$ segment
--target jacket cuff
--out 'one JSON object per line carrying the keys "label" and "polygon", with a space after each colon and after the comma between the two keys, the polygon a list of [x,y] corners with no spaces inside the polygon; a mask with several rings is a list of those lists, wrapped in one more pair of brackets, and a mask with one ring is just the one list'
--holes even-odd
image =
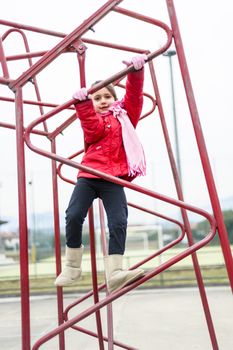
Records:
{"label": "jacket cuff", "polygon": [[88,115],[91,108],[92,110],[93,106],[92,100],[88,99],[84,101],[76,101],[78,102],[74,104],[74,106],[76,110],[76,112],[77,112],[80,119],[87,114],[87,110],[88,111]]}

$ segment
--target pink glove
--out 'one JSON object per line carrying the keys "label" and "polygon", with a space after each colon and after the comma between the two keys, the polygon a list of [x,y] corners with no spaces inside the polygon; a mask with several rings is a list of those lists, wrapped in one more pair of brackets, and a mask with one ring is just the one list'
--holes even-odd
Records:
{"label": "pink glove", "polygon": [[145,54],[140,55],[136,56],[131,59],[131,63],[132,63],[135,69],[136,70],[140,70],[144,65],[147,59],[147,55]]}
{"label": "pink glove", "polygon": [[75,99],[80,100],[78,101],[83,101],[87,99],[88,97],[88,92],[86,88],[84,87],[82,88],[81,88],[74,93],[72,97]]}
{"label": "pink glove", "polygon": [[142,54],[140,55],[134,56],[129,63],[128,61],[123,61],[123,63],[124,63],[128,66],[132,64],[133,64],[135,70],[140,70],[144,65],[147,60],[147,56],[146,54]]}

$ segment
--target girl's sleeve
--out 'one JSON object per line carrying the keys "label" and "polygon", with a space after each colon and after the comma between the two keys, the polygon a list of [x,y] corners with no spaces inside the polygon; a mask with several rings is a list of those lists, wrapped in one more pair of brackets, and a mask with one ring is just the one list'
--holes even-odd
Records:
{"label": "girl's sleeve", "polygon": [[126,93],[123,100],[124,106],[131,121],[131,122],[135,128],[136,127],[142,111],[143,101],[143,94],[144,72],[144,68],[141,69],[137,71],[131,72],[127,75],[126,88]]}
{"label": "girl's sleeve", "polygon": [[95,113],[92,102],[91,100],[84,100],[86,101],[78,102],[75,106],[77,116],[80,120],[81,124],[84,134],[84,138],[85,142],[89,144],[93,143],[97,141],[103,136],[104,132],[104,122],[102,117]]}

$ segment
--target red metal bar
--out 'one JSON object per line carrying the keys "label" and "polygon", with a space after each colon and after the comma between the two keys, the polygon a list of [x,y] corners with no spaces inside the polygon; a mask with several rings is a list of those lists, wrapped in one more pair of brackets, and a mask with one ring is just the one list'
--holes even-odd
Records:
{"label": "red metal bar", "polygon": [[[40,105],[46,107],[58,107],[59,105],[51,103],[39,101],[23,100],[23,104],[35,105],[40,106]],[[15,99],[13,98],[6,97],[0,96],[0,101],[13,102],[15,102]],[[67,109],[71,110],[74,110],[74,107],[70,107]]]}
{"label": "red metal bar", "polygon": [[[154,269],[140,280],[116,293],[113,300],[112,295],[106,297],[103,302],[98,302],[98,292],[102,287],[98,287],[97,282],[95,254],[95,246],[92,250],[91,256],[93,261],[93,280],[95,305],[77,317],[67,321],[65,324],[61,324],[55,331],[50,332],[49,337],[46,336],[34,345],[37,346],[70,327],[80,330],[82,328],[74,325],[74,319],[78,322],[93,313],[96,313],[98,334],[84,330],[88,335],[98,336],[100,344],[100,348],[103,349],[103,340],[108,338],[102,336],[101,322],[99,310],[104,306],[109,304],[116,298],[120,296],[156,275],[185,257],[191,254],[198,283],[200,292],[202,297],[203,305],[206,316],[213,347],[214,350],[218,350],[218,347],[214,331],[202,280],[195,252],[210,241],[214,235],[216,227],[214,218],[204,211],[188,204],[183,201],[183,196],[177,171],[175,162],[166,128],[165,120],[162,112],[162,122],[171,166],[179,199],[175,200],[159,194],[128,183],[105,174],[83,166],[70,160],[65,159],[56,155],[55,144],[55,138],[62,129],[66,127],[66,122],[59,126],[56,130],[49,134],[52,140],[54,147],[52,147],[51,153],[38,149],[31,144],[30,137],[30,133],[37,131],[32,129],[40,122],[44,122],[49,118],[70,105],[74,101],[72,100],[58,107],[53,111],[39,118],[28,127],[26,131],[26,140],[30,148],[36,152],[51,159],[54,165],[53,170],[53,175],[56,168],[56,161],[63,163],[78,169],[83,169],[91,173],[113,182],[118,183],[124,186],[177,206],[181,208],[181,211],[188,237],[189,244],[189,248],[174,258]],[[54,59],[64,50],[71,50],[69,42],[64,39],[61,43],[57,45],[54,49],[46,53],[38,63],[32,67],[14,82],[10,86],[16,90],[18,86],[26,84],[26,76],[30,73],[32,78],[41,70]],[[185,210],[190,210],[204,216],[209,220],[211,228],[210,234],[203,240],[197,244],[193,244],[192,234],[187,215]],[[172,34],[169,28],[161,22],[161,27],[167,32],[167,42],[164,47],[148,56],[148,60],[150,60],[166,50],[166,48],[171,44]],[[114,76],[107,79],[94,89],[90,89],[89,92],[94,92],[108,83],[125,76],[132,68],[132,66],[127,69],[118,73]],[[116,12],[155,24],[151,19],[121,8],[115,7]],[[70,35],[76,33],[76,38],[83,34],[77,30],[83,31],[86,24],[86,21],[83,27],[81,26],[74,31]],[[94,224],[90,217],[91,236],[92,235],[91,242],[94,242]],[[112,350],[113,342],[113,337],[111,334],[108,340]],[[175,16],[174,27],[174,37],[178,26]],[[9,84],[9,80],[1,78],[0,83]],[[180,37],[176,35],[177,45],[181,43]],[[167,0],[167,4],[170,4],[170,10],[173,5],[172,1]],[[178,223],[182,229],[182,236],[185,231],[182,224]],[[101,10],[104,6],[97,12],[101,19]],[[141,211],[152,212],[147,210],[140,208]],[[192,104],[192,95],[189,103]],[[218,222],[222,219],[221,213]],[[153,256],[159,255],[157,251]],[[174,12],[171,16],[174,20]],[[217,211],[221,209],[216,206]],[[130,47],[125,49],[130,51]],[[97,45],[102,43],[95,42]],[[54,193],[57,193],[55,187]],[[152,259],[150,257],[144,260]],[[181,50],[181,58],[183,59]],[[22,132],[21,139],[23,134],[23,127]],[[112,1],[107,2],[112,4]],[[138,266],[142,264],[141,261]],[[154,20],[158,24],[158,21]],[[157,85],[155,90],[157,91]],[[112,8],[105,13],[110,11]]]}
{"label": "red metal bar", "polygon": [[[160,255],[167,250],[173,247],[178,243],[184,238],[185,232],[183,225],[178,222],[177,221],[178,224],[181,228],[181,234],[177,239],[172,242],[171,242],[153,254],[149,256],[143,260],[130,267],[130,270],[139,267]],[[67,306],[66,311],[65,309],[64,316],[65,320],[68,320],[68,314],[70,310],[79,304],[93,295],[93,291],[91,291],[86,294],[74,302]],[[158,214],[154,212],[147,209],[143,208],[143,211],[150,213],[154,215]],[[99,291],[106,287],[106,284],[103,284],[98,287]],[[142,207],[137,206],[133,205],[135,208],[139,208],[141,210]],[[75,329],[79,330],[76,326],[72,326],[73,329]],[[160,218],[161,217],[165,219],[167,218],[159,214]],[[128,204],[131,205],[132,207],[132,204]]]}
{"label": "red metal bar", "polygon": [[[129,72],[134,70],[133,65],[130,65],[130,66],[119,72],[107,79],[106,79],[92,87],[87,92],[92,93],[100,89],[108,84],[113,82],[127,75]],[[167,41],[165,45],[158,50],[148,55],[148,61],[152,60],[155,57],[167,50],[167,49],[170,45],[171,44],[172,36],[170,29],[165,25],[161,22],[161,27],[166,31],[167,35]],[[42,123],[46,120],[48,116],[52,116],[66,108],[70,107],[75,101],[76,100],[72,99],[61,105],[57,107],[52,111],[51,111],[45,115],[44,114],[44,119],[42,119]],[[159,22],[150,18],[150,21],[156,25]]]}
{"label": "red metal bar", "polygon": [[77,118],[76,113],[74,114],[70,117],[58,127],[53,131],[49,133],[48,134],[48,138],[52,139],[50,140],[57,138],[55,137],[62,133],[63,129],[64,130],[76,120],[77,120]]}
{"label": "red metal bar", "polygon": [[42,28],[40,28],[28,25],[18,23],[10,21],[5,21],[7,20],[0,19],[0,24],[3,25],[16,28],[27,30],[29,31],[38,33],[47,35],[61,37],[65,37],[66,35],[66,34],[55,31],[49,30]]}
{"label": "red metal bar", "polygon": [[28,257],[28,238],[27,219],[26,196],[26,187],[25,166],[25,162],[24,143],[23,134],[24,130],[23,125],[23,112],[22,91],[20,88],[16,90],[16,134],[17,156],[17,163],[18,185],[18,208],[19,228],[20,250],[20,275],[21,297],[21,316],[22,338],[22,349],[26,350],[30,350],[30,314],[29,291],[29,280]]}
{"label": "red metal bar", "polygon": [[[170,219],[157,213],[153,212],[149,210],[146,210],[141,207],[134,205],[130,203],[128,204],[130,205],[141,210],[143,210],[147,212],[152,213],[165,219],[169,220]],[[182,230],[183,234],[176,242],[171,242],[173,243],[163,249],[160,253],[161,253],[167,249],[172,247],[173,245],[178,243],[179,241],[183,239],[184,231],[184,229]],[[209,322],[212,327],[211,317],[209,321],[209,315],[207,318],[208,320],[208,324]],[[205,311],[206,309],[208,310],[208,303],[206,306],[204,302]],[[139,266],[141,265],[140,263],[136,266],[134,266],[134,268]],[[180,223],[176,221],[177,224],[180,225]],[[159,251],[158,254],[153,255],[155,256],[159,255],[159,253]],[[149,261],[151,257],[149,257],[147,261]],[[175,222],[175,220],[172,221]],[[145,262],[146,261],[142,262],[145,263]],[[208,316],[208,312],[207,313]],[[204,299],[205,301],[205,298]]]}
{"label": "red metal bar", "polygon": [[[93,211],[93,207],[91,207],[88,212],[89,225],[90,245],[91,263],[92,279],[93,289],[94,303],[97,304],[99,303],[98,286],[97,272],[96,261],[95,239],[94,218]],[[98,335],[99,346],[99,350],[104,350],[103,335],[102,330],[101,315],[99,310],[96,310],[95,314],[96,316],[97,331]]]}
{"label": "red metal bar", "polygon": [[[46,29],[27,25],[20,23],[13,22],[0,19],[0,24],[3,25],[16,28],[27,30],[31,32],[34,32],[46,35],[53,36],[61,38],[65,38],[67,35],[67,33],[64,33]],[[111,48],[112,49],[119,49],[127,51],[129,51],[137,53],[144,53],[145,50],[133,48],[130,48],[127,46],[105,42],[88,38],[86,38],[82,37],[82,41],[85,43],[107,47]],[[47,51],[40,51],[42,52],[32,53],[28,53],[29,57],[35,57],[44,55]],[[28,57],[26,54],[24,55],[17,55],[15,59],[25,58]],[[12,60],[14,56],[10,56],[5,58],[8,60]]]}
{"label": "red metal bar", "polygon": [[76,44],[75,42],[75,47],[77,50],[77,57],[79,65],[79,67],[80,83],[81,87],[86,87],[86,83],[85,68],[86,48],[87,49],[85,45],[79,40]]}
{"label": "red metal bar", "polygon": [[[142,261],[141,261],[130,268],[130,269],[134,269],[140,266],[153,259],[164,252],[180,242],[184,237],[185,233],[185,229],[183,224],[180,222],[174,219],[168,217],[159,213],[132,203],[128,202],[128,205],[137,209],[159,217],[163,219],[174,223],[180,227],[181,231],[181,235],[175,240],[164,246],[164,247],[148,257]],[[93,291],[90,291],[84,296],[72,303],[68,306],[67,307],[64,313],[66,321],[68,318],[68,313],[71,309],[79,304],[88,298],[93,295]],[[104,230],[104,224],[102,216],[103,214],[102,209],[100,212],[100,217],[101,229]],[[107,252],[107,248],[106,244],[105,239],[102,240],[103,248],[103,253]],[[99,286],[99,291],[105,287],[105,283],[104,285]],[[75,329],[75,326],[71,327]],[[103,235],[105,234],[103,231]]]}
{"label": "red metal bar", "polygon": [[170,198],[167,196],[162,195],[129,182],[102,172],[98,171],[94,169],[75,162],[66,158],[60,156],[54,153],[39,149],[39,148],[33,145],[30,139],[30,134],[35,126],[45,119],[47,119],[52,116],[49,112],[48,114],[41,117],[35,120],[30,124],[28,126],[25,131],[25,141],[30,149],[37,153],[49,158],[71,166],[75,168],[83,170],[102,178],[108,181],[120,184],[125,187],[130,188],[139,192],[146,194],[153,197],[175,205],[182,208],[185,208],[192,211],[205,217],[210,215],[207,212],[201,209],[194,206],[188,204],[182,201]]}
{"label": "red metal bar", "polygon": [[[1,20],[0,18],[0,24],[16,28],[18,28],[42,34],[49,35],[61,38],[65,38],[67,35],[67,33],[63,33],[44,29],[45,28],[40,28],[17,23],[9,21]],[[106,42],[82,37],[82,41],[85,43],[109,48],[114,49],[133,52],[138,53],[145,53],[147,50],[139,48],[131,47],[123,45]],[[30,57],[38,57],[43,55],[49,51],[40,51],[42,52],[37,52],[6,57],[6,60],[22,59]],[[154,19],[150,18],[151,24],[152,22],[155,26],[156,24],[157,23],[163,23]],[[164,28],[166,28],[166,30],[170,30],[166,24],[163,24]]]}
{"label": "red metal bar", "polygon": [[[12,28],[5,32],[3,36],[4,40],[12,33],[19,33],[23,40],[26,52],[29,53],[30,51],[28,41],[25,34],[22,30],[18,29],[14,29]],[[36,96],[38,101],[41,101],[41,99],[38,84],[36,78],[34,76],[33,83],[35,90]],[[29,57],[28,59],[29,67],[32,67],[33,65],[32,59]],[[38,105],[39,107],[40,113],[43,114],[44,110],[42,105]],[[44,123],[44,130],[47,131],[48,131],[48,129],[46,123]]]}
{"label": "red metal bar", "polygon": [[[71,328],[88,335],[93,337],[98,338],[98,334],[84,328],[79,326],[73,326]],[[112,343],[118,347],[128,350],[137,350],[139,349],[131,346],[129,346],[124,344],[118,341],[115,341]],[[103,336],[103,339],[104,341],[109,343],[109,338],[105,336]],[[107,307],[109,306],[108,304]],[[110,350],[109,348],[108,350]]]}
{"label": "red metal bar", "polygon": [[9,85],[13,80],[12,79],[4,78],[0,77],[0,84],[7,85]]}
{"label": "red metal bar", "polygon": [[23,59],[25,59],[39,57],[43,56],[46,52],[49,52],[47,51],[41,51],[39,52],[30,52],[23,54],[14,55],[8,56],[6,57],[6,61],[13,61]]}
{"label": "red metal bar", "polygon": [[82,41],[85,43],[94,45],[101,46],[107,48],[115,49],[119,50],[132,52],[137,53],[145,53],[147,50],[139,48],[131,47],[119,44],[116,44],[102,41],[98,40],[89,39],[82,37]]}
{"label": "red metal bar", "polygon": [[224,258],[232,291],[233,293],[233,259],[227,232],[225,225],[219,200],[210,164],[203,134],[194,95],[183,46],[175,10],[173,0],[166,0],[172,28],[174,33],[174,38],[182,76],[192,121],[200,156],[205,177],[213,210],[218,226],[218,231],[223,254]]}
{"label": "red metal bar", "polygon": [[[12,124],[1,122],[0,123],[0,127],[2,127],[15,130],[16,128],[16,126]],[[43,136],[47,136],[47,133],[43,131],[39,130],[35,130],[34,129],[33,134],[37,134]]]}
{"label": "red metal bar", "polygon": [[[54,224],[54,242],[55,246],[56,268],[56,275],[58,276],[61,271],[61,253],[60,249],[61,245],[60,238],[60,233],[59,210],[58,189],[57,178],[56,165],[56,161],[52,160],[52,176],[53,198],[53,202]],[[57,287],[57,300],[58,322],[59,325],[64,322],[63,315],[63,291],[61,287]],[[64,332],[59,334],[59,350],[65,350],[65,337]],[[55,140],[51,140],[51,151],[56,153],[56,145]]]}
{"label": "red metal bar", "polygon": [[[112,303],[111,303],[107,305],[107,320],[108,340],[108,350],[113,350],[114,348],[114,343],[113,324],[113,314]],[[103,203],[101,199],[99,199],[99,213],[101,233],[101,238],[103,255],[106,256],[108,255],[108,249],[107,245],[105,228],[104,217],[104,212]],[[108,296],[109,295],[108,290],[106,287],[106,296]]]}
{"label": "red metal bar", "polygon": [[[174,180],[178,198],[183,201],[184,199],[183,193],[178,171],[172,149],[164,114],[156,77],[154,70],[153,63],[149,62],[150,71],[151,71],[152,80],[155,91],[156,98],[163,131],[166,145]],[[200,267],[198,261],[195,251],[191,256],[196,277],[203,307],[209,331],[210,336],[214,349],[218,348],[216,336],[209,306],[208,301],[206,294],[203,280]],[[181,208],[181,212],[185,227],[187,235],[188,243],[190,246],[194,244],[192,236],[191,226],[190,225],[186,210],[183,208]]]}
{"label": "red metal bar", "polygon": [[202,247],[207,244],[213,239],[215,232],[215,220],[208,215],[209,219],[210,219],[211,229],[210,233],[203,239],[199,242],[188,248],[184,251],[176,256],[163,263],[159,266],[143,276],[142,278],[125,287],[120,290],[110,294],[109,296],[102,300],[98,303],[90,307],[72,319],[67,321],[66,323],[58,327],[41,338],[34,344],[32,350],[36,350],[43,344],[61,332],[71,327],[78,322],[79,322],[98,310],[99,310],[111,302],[147,281],[166,269],[193,253]]}
{"label": "red metal bar", "polygon": [[98,88],[100,88],[99,86]]}
{"label": "red metal bar", "polygon": [[[64,181],[69,183],[75,185],[76,182],[72,180],[67,178],[61,174],[61,169],[63,165],[62,163],[60,164],[59,165],[57,169],[57,173],[60,178]],[[68,159],[72,159],[78,156],[84,152],[84,149],[80,150],[71,155],[72,156],[67,157]]]}
{"label": "red metal bar", "polygon": [[[183,239],[185,234],[185,230],[184,225],[180,222],[174,219],[154,211],[140,206],[130,202],[127,202],[128,206],[130,206],[163,219],[174,223],[179,226],[181,230],[181,234],[177,239],[165,246],[163,246],[165,247],[154,254],[153,254],[144,260],[130,268],[133,269],[142,265],[152,259],[161,254],[166,250],[170,249],[171,248],[175,245],[179,243]],[[100,209],[100,221],[101,229],[103,252],[105,256],[107,253],[107,249],[105,240],[103,236],[105,235],[102,209]],[[67,182],[74,185],[76,183],[75,182],[69,179],[68,179],[61,175],[60,171],[63,164],[59,164],[58,171],[60,175],[61,179],[62,179]],[[71,159],[80,154],[84,151],[82,150],[69,157],[69,159]],[[70,308],[68,306],[65,313],[69,311]],[[76,303],[71,307],[73,307],[78,304]],[[102,289],[102,285],[98,290]],[[86,296],[89,297],[90,295]]]}
{"label": "red metal bar", "polygon": [[[9,86],[14,90],[17,85],[23,85],[37,74],[57,57],[62,52],[74,42],[91,27],[107,14],[116,4],[122,1],[109,1],[109,3],[116,3],[114,4],[109,4],[107,3],[95,13],[86,21],[80,26],[76,29],[51,50],[48,52],[28,70],[24,73]],[[162,47],[158,50],[153,53],[149,54],[148,59],[149,61],[165,51],[170,46],[172,38],[172,34],[168,26],[162,22],[153,19],[148,17],[144,17],[136,13],[119,8],[118,11],[126,15],[142,20],[145,18],[145,21],[160,27],[166,32],[167,36],[167,43]],[[131,65],[120,73],[120,75],[116,75],[115,80],[133,70],[133,66]],[[94,91],[101,88],[103,84],[99,83],[93,90]],[[113,81],[104,80],[105,85]]]}
{"label": "red metal bar", "polygon": [[[210,316],[208,313],[208,317],[207,319],[210,324],[211,322],[211,326],[210,329],[212,326],[211,317],[209,317]],[[208,310],[208,303],[207,305],[203,304],[205,305],[205,310]],[[212,333],[214,333],[213,330],[212,328]],[[195,265],[195,260],[194,263]],[[199,277],[199,276],[198,275],[198,277]],[[206,304],[206,301],[205,302]]]}
{"label": "red metal bar", "polygon": [[3,73],[3,77],[6,79],[9,79],[9,73],[7,65],[6,58],[4,52],[2,40],[1,36],[0,39],[0,60],[2,68]]}
{"label": "red metal bar", "polygon": [[16,128],[16,126],[12,124],[0,122],[0,127],[2,127],[15,130]]}
{"label": "red metal bar", "polygon": [[71,33],[64,38],[61,42],[48,52],[30,68],[17,79],[10,86],[14,91],[17,86],[22,86],[26,83],[43,69],[64,51],[68,47],[76,40],[82,35],[86,32],[94,25],[104,17],[107,13],[113,9],[113,7],[123,1],[121,0],[109,0],[98,10]]}
{"label": "red metal bar", "polygon": [[144,207],[137,205],[131,202],[127,202],[127,205],[139,210],[142,211],[149,213],[153,215],[161,218],[167,221],[168,221],[172,222],[180,227],[181,231],[185,233],[185,229],[183,224],[179,221],[175,219],[169,217],[154,211],[155,210],[148,209]]}
{"label": "red metal bar", "polygon": [[[93,205],[88,211],[89,228],[90,244],[91,264],[93,292],[94,300],[95,304],[99,302],[97,270],[96,263],[95,237],[94,219],[93,210]],[[74,43],[77,48],[78,53],[77,56],[79,65],[80,77],[80,81],[81,87],[86,86],[85,65],[85,55],[86,47],[79,41]],[[104,344],[102,328],[101,315],[98,309],[95,314],[96,320],[99,348],[100,350],[104,350]],[[86,150],[86,143],[84,147]]]}

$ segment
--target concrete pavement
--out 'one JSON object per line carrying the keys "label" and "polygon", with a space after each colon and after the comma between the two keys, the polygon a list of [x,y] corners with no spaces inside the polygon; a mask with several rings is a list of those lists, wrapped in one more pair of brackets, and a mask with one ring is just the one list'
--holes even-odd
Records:
{"label": "concrete pavement", "polygon": [[[201,303],[198,288],[180,288],[178,289],[166,289],[138,290],[128,294],[113,302],[114,318],[114,336],[116,340],[140,350],[213,350],[210,339]],[[233,297],[229,287],[208,287],[206,290],[213,321],[220,350],[233,350]],[[20,302],[19,298],[0,298],[0,350],[21,350],[21,343]],[[51,296],[36,296],[31,298],[31,325],[32,345],[40,337],[56,327],[56,297]],[[66,350],[99,350],[98,344],[96,339],[73,330],[66,330]],[[95,316],[92,316],[80,322],[81,326],[96,332]],[[54,338],[39,348],[43,350],[59,350],[57,338]],[[69,316],[75,315],[93,303],[91,298],[72,311]],[[76,294],[65,295],[64,304],[68,305],[78,298]],[[103,324],[103,333],[106,334],[106,309],[102,309],[101,313]],[[122,349],[116,345],[113,349]],[[105,350],[109,345],[105,344]],[[101,299],[104,294],[100,294]]]}

